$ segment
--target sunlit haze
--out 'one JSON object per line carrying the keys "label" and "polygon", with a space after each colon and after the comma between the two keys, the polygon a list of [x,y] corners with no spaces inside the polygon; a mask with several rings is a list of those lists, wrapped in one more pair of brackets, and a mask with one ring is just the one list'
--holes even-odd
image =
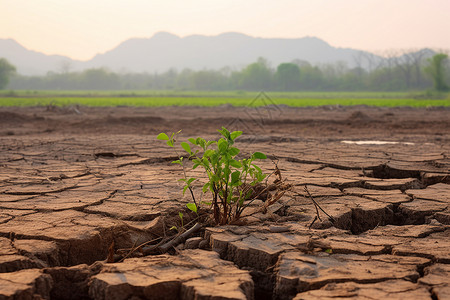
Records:
{"label": "sunlit haze", "polygon": [[442,49],[450,49],[450,39],[447,32],[450,27],[450,0],[281,0],[277,1],[269,0],[174,0],[170,1],[132,0],[41,0],[37,1],[25,0],[0,0],[0,38],[12,38],[28,49],[42,52],[46,54],[56,54],[68,56],[74,59],[86,60],[91,58],[96,54],[110,50],[129,38],[147,38],[162,30],[182,37],[195,34],[216,35],[226,32],[238,32],[257,37],[296,38],[307,36],[314,36],[324,40],[333,46],[360,49],[379,53],[384,50],[395,49],[415,49],[427,47]]}

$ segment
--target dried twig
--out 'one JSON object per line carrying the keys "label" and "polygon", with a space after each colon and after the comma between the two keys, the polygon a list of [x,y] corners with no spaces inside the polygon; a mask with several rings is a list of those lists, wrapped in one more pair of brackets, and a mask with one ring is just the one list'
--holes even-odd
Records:
{"label": "dried twig", "polygon": [[[155,247],[159,246],[163,242],[165,241],[162,236],[157,238],[149,241],[147,241],[137,246],[135,244],[134,246],[128,249],[118,249],[117,251],[123,252],[127,251],[127,252],[122,258],[120,261],[121,262],[125,259],[131,256],[134,252],[139,251],[145,255],[149,254],[150,253],[149,249]],[[149,244],[155,242],[159,240],[162,240],[156,245],[155,245],[145,248],[144,247]]]}
{"label": "dried twig", "polygon": [[310,193],[306,185],[305,185],[304,189],[315,206],[317,216],[316,217],[313,221],[310,226],[310,228],[318,218],[321,222],[322,221],[319,214],[319,209],[326,215],[333,224],[337,221],[323,209],[314,199]]}
{"label": "dried twig", "polygon": [[[265,187],[259,191],[256,195],[252,195],[252,198],[244,205],[240,207],[236,214],[235,219],[239,218],[241,214],[244,210],[246,208],[250,205],[263,194],[268,193],[268,196],[262,209],[266,211],[268,206],[272,205],[275,203],[285,194],[286,190],[290,189],[290,185],[284,185],[285,180],[282,179],[281,172],[278,166],[278,160],[272,160],[272,162],[275,166],[275,170],[266,177],[265,183]],[[268,179],[275,174],[276,177],[272,184],[268,184]],[[267,192],[277,190],[274,196]]]}
{"label": "dried twig", "polygon": [[311,223],[308,227],[310,230],[311,228],[316,221],[317,221],[318,217],[317,215],[316,215]]}
{"label": "dried twig", "polygon": [[115,250],[115,244],[114,240],[113,240],[108,249],[108,255],[106,261],[108,263],[113,263],[115,259],[114,260]]}
{"label": "dried twig", "polygon": [[166,239],[163,239],[158,243],[155,245],[150,246],[146,247],[142,247],[142,252],[144,256],[147,255],[154,254],[154,253],[160,246],[166,242],[167,242],[168,238],[164,238]]}
{"label": "dried twig", "polygon": [[171,247],[174,247],[181,243],[188,237],[193,234],[201,228],[201,224],[200,223],[196,223],[195,225],[188,230],[181,234],[177,236],[168,242],[158,247],[159,250],[163,253],[167,252]]}

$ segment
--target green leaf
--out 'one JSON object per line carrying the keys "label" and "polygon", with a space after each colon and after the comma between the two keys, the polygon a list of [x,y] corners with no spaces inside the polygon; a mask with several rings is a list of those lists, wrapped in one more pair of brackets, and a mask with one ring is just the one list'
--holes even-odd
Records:
{"label": "green leaf", "polygon": [[219,158],[219,154],[216,152],[214,152],[209,158],[211,162],[212,167],[213,166],[216,166],[218,162]]}
{"label": "green leaf", "polygon": [[186,182],[187,185],[189,185],[194,181],[197,179],[195,178],[189,178]]}
{"label": "green leaf", "polygon": [[178,231],[177,227],[176,226],[172,226],[169,230],[174,230]]}
{"label": "green leaf", "polygon": [[186,205],[188,209],[196,213],[197,213],[197,205],[196,207],[195,203],[187,203]]}
{"label": "green leaf", "polygon": [[241,135],[242,135],[242,131],[235,131],[230,134],[232,140],[234,140]]}
{"label": "green leaf", "polygon": [[196,139],[196,144],[203,148],[204,150],[205,148],[206,141],[202,138],[201,139],[200,137]]}
{"label": "green leaf", "polygon": [[191,154],[192,152],[189,144],[185,142],[181,142],[181,145],[184,150],[188,153]]}
{"label": "green leaf", "polygon": [[333,252],[331,248],[327,249],[323,251],[329,254],[332,254]]}
{"label": "green leaf", "polygon": [[188,141],[195,145],[197,145],[196,141],[197,140],[193,138],[189,138]]}
{"label": "green leaf", "polygon": [[168,146],[173,147],[174,147],[174,144],[173,140],[169,140],[166,142]]}
{"label": "green leaf", "polygon": [[210,185],[210,182],[207,182],[207,183],[203,185],[202,190],[203,193],[207,193],[205,192],[209,189]]}
{"label": "green leaf", "polygon": [[236,171],[232,173],[231,176],[231,184],[234,185],[239,182],[241,173],[238,171]]}
{"label": "green leaf", "polygon": [[221,138],[218,142],[218,147],[220,152],[224,152],[226,151],[228,146],[228,142],[225,139]]}
{"label": "green leaf", "polygon": [[256,165],[252,164],[252,165],[258,172],[262,172],[261,168]]}
{"label": "green leaf", "polygon": [[219,181],[219,177],[215,174],[211,174],[211,179],[209,179],[213,182],[218,182]]}
{"label": "green leaf", "polygon": [[253,152],[252,158],[257,159],[266,159],[267,157],[266,155],[260,152],[255,152],[254,154]]}
{"label": "green leaf", "polygon": [[224,179],[226,180],[229,176],[231,173],[231,169],[226,167],[226,168],[223,169],[223,179]]}
{"label": "green leaf", "polygon": [[169,140],[169,138],[167,134],[165,133],[160,133],[157,137],[158,140]]}
{"label": "green leaf", "polygon": [[183,189],[183,195],[184,195],[186,191],[189,187],[189,185],[185,185]]}
{"label": "green leaf", "polygon": [[238,161],[233,159],[229,161],[229,164],[234,167],[237,168],[241,168],[242,166],[242,164]]}
{"label": "green leaf", "polygon": [[184,216],[182,212],[179,212],[179,215],[180,219],[183,219],[183,215]]}
{"label": "green leaf", "polygon": [[180,159],[178,160],[173,161],[170,163],[177,164],[178,164],[182,165],[182,161]]}
{"label": "green leaf", "polygon": [[231,203],[232,201],[233,196],[230,192],[227,196],[227,203]]}
{"label": "green leaf", "polygon": [[232,156],[237,156],[235,155],[239,154],[240,150],[239,149],[235,147],[231,147],[229,150],[229,154]]}
{"label": "green leaf", "polygon": [[206,144],[206,148],[207,148],[211,145],[217,143],[216,141],[208,141]]}
{"label": "green leaf", "polygon": [[215,150],[209,149],[205,151],[203,155],[203,157],[208,157],[212,156],[215,152]]}
{"label": "green leaf", "polygon": [[210,167],[210,163],[208,159],[204,157],[202,159],[203,164],[205,168],[209,168]]}
{"label": "green leaf", "polygon": [[230,139],[230,132],[224,127],[223,126],[221,130],[218,130],[218,132],[222,134],[225,138]]}

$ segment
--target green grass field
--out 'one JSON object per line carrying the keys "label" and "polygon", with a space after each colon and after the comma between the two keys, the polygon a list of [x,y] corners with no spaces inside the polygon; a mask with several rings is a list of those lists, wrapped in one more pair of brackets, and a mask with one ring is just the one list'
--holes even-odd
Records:
{"label": "green grass field", "polygon": [[424,99],[420,97],[413,98],[410,93],[350,92],[266,92],[263,96],[257,92],[217,92],[173,91],[0,91],[0,106],[45,106],[49,105],[64,106],[75,105],[94,106],[215,106],[229,104],[235,106],[249,106],[282,105],[297,107],[333,105],[361,105],[391,107],[400,106],[420,107],[437,106],[450,106],[450,95],[443,95],[438,99]]}

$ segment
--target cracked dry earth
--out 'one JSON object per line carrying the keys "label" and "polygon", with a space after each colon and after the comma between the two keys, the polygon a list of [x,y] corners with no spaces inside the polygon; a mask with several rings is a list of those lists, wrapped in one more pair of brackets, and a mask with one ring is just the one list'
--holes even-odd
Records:
{"label": "cracked dry earth", "polygon": [[[446,109],[431,109],[347,107],[330,107],[297,109],[284,107],[251,109],[224,106],[217,108],[126,108],[65,108],[47,107],[0,108],[0,299],[450,299],[450,111]],[[255,201],[246,211],[241,225],[207,227],[170,252],[145,256],[139,252],[115,263],[105,263],[109,252],[116,253],[159,238],[174,225],[179,226],[178,211],[188,214],[184,208],[189,198],[182,195],[180,183],[181,170],[170,162],[175,156],[154,137],[161,131],[171,132],[183,129],[184,138],[200,136],[216,138],[214,131],[224,125],[245,131],[238,144],[244,153],[261,151],[276,159],[282,175],[293,187],[293,193],[287,194],[263,213],[260,201]],[[336,219],[333,224],[324,215],[309,228],[317,212],[304,189],[304,185],[325,211]],[[269,173],[274,164],[270,160],[259,163]],[[391,142],[382,144],[367,143],[371,140]]]}

